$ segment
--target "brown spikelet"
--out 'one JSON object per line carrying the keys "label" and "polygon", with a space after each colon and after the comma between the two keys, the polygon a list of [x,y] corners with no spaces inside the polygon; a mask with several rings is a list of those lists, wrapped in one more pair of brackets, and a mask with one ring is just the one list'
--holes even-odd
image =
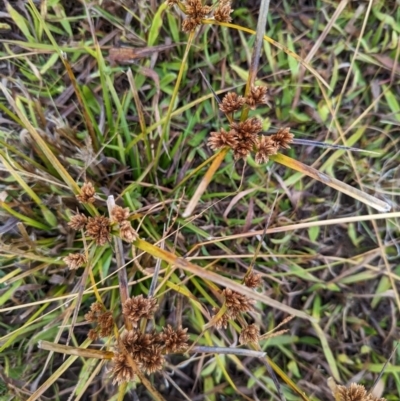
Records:
{"label": "brown spikelet", "polygon": [[221,316],[216,319],[215,318],[216,314],[217,316],[220,310],[221,309],[213,307],[214,316],[213,317],[214,321],[214,325],[217,329],[221,329],[222,328],[226,329],[228,325],[230,317],[227,313],[222,314]]}
{"label": "brown spikelet", "polygon": [[214,12],[214,17],[216,21],[223,22],[231,22],[232,18],[231,19],[230,15],[233,11],[231,7],[231,1],[229,0],[220,0],[218,5]]}
{"label": "brown spikelet", "polygon": [[107,217],[103,216],[96,216],[94,217],[89,217],[86,226],[86,233],[94,240],[96,244],[100,246],[104,244],[111,239],[110,230],[111,230],[110,225],[110,221]]}
{"label": "brown spikelet", "polygon": [[167,5],[170,7],[174,6],[174,5],[179,3],[179,0],[167,0]]}
{"label": "brown spikelet", "polygon": [[222,294],[225,298],[225,302],[227,309],[228,315],[232,318],[236,317],[239,313],[253,310],[253,304],[256,302],[246,296],[239,293],[228,288],[224,290],[223,289]]}
{"label": "brown spikelet", "polygon": [[146,351],[142,353],[140,362],[139,363],[140,365],[147,374],[150,374],[155,372],[161,370],[163,365],[165,361],[160,345],[151,345]]}
{"label": "brown spikelet", "polygon": [[384,397],[379,398],[370,393],[368,393],[364,386],[359,384],[353,383],[348,387],[336,384],[332,378],[328,378],[328,384],[336,401],[386,401]]}
{"label": "brown spikelet", "polygon": [[114,353],[112,360],[114,365],[112,369],[113,383],[114,384],[118,383],[119,385],[125,382],[131,381],[135,378],[135,374],[128,361],[126,355],[119,353]]}
{"label": "brown spikelet", "polygon": [[[249,136],[254,136],[258,134],[262,129],[262,123],[258,118],[254,117],[250,118],[249,118],[242,122],[235,122],[231,123],[231,128],[235,130],[237,132],[237,136],[240,141],[242,138],[246,138]],[[254,141],[255,143],[255,139],[254,137]]]}
{"label": "brown spikelet", "polygon": [[130,243],[134,241],[138,238],[138,234],[132,227],[130,222],[125,220],[120,223],[120,235],[122,239]]}
{"label": "brown spikelet", "polygon": [[120,223],[123,221],[128,219],[129,217],[129,208],[123,208],[117,205],[115,205],[112,210],[111,213],[112,221]]}
{"label": "brown spikelet", "polygon": [[188,347],[187,341],[189,340],[189,336],[186,333],[188,328],[182,329],[181,325],[176,331],[170,325],[166,325],[168,326],[163,328],[163,332],[160,335],[160,339],[162,343],[165,347],[165,353],[171,353],[184,352]]}
{"label": "brown spikelet", "polygon": [[188,33],[194,30],[199,25],[194,18],[186,18],[182,23],[182,31],[186,33]]}
{"label": "brown spikelet", "polygon": [[258,343],[259,335],[259,328],[254,324],[250,324],[242,330],[241,335],[240,333],[239,340],[240,344],[254,343]]}
{"label": "brown spikelet", "polygon": [[223,97],[222,101],[219,106],[219,108],[222,112],[227,113],[231,113],[241,109],[243,106],[245,102],[245,98],[242,96],[237,95],[235,92],[229,92]]}
{"label": "brown spikelet", "polygon": [[88,334],[88,337],[94,340],[100,337],[107,337],[111,335],[113,330],[114,322],[112,312],[104,310],[103,306],[99,303],[92,303],[91,307],[89,312],[85,314],[85,320],[92,323],[97,323],[96,329],[91,329]]}
{"label": "brown spikelet", "polygon": [[237,144],[236,136],[236,132],[231,130],[232,131],[226,132],[222,127],[221,130],[217,132],[211,132],[210,137],[208,141],[208,146],[212,149],[214,150],[227,146],[234,149]]}
{"label": "brown spikelet", "polygon": [[90,340],[95,341],[99,338],[99,336],[96,330],[92,329],[90,329],[88,333],[88,335],[87,335]]}
{"label": "brown spikelet", "polygon": [[185,11],[187,18],[183,21],[182,26],[182,30],[185,32],[189,32],[194,30],[197,26],[201,24],[202,19],[206,18],[211,11],[211,7],[207,6],[203,6],[201,0],[187,0],[185,4]]}
{"label": "brown spikelet", "polygon": [[237,160],[241,158],[245,159],[251,152],[253,149],[253,145],[251,141],[247,142],[241,142],[236,145],[233,150],[234,150],[233,155],[234,153],[234,159]]}
{"label": "brown spikelet", "polygon": [[260,164],[265,163],[269,160],[269,156],[276,154],[279,148],[270,136],[265,136],[261,135],[257,140],[256,145],[256,150],[255,161]]}
{"label": "brown spikelet", "polygon": [[158,307],[156,298],[144,298],[142,294],[141,295],[127,299],[123,305],[123,310],[122,308],[123,315],[127,317],[132,323],[135,328],[139,320],[142,318],[150,319]]}
{"label": "brown spikelet", "polygon": [[279,129],[279,130],[276,134],[272,135],[271,136],[272,141],[274,141],[277,147],[280,148],[286,149],[290,149],[289,143],[293,142],[294,135],[288,131],[290,131],[290,129],[288,126],[287,128]]}
{"label": "brown spikelet", "polygon": [[252,271],[251,273],[244,277],[244,283],[247,287],[251,288],[255,288],[259,286],[261,282],[261,275],[259,274],[257,274]]}
{"label": "brown spikelet", "polygon": [[251,89],[250,94],[246,97],[245,101],[247,105],[248,105],[250,109],[255,109],[256,105],[269,103],[268,102],[267,91],[268,91],[267,87],[261,86],[256,86]]}
{"label": "brown spikelet", "polygon": [[72,216],[68,224],[71,228],[77,231],[77,230],[84,229],[87,222],[87,217],[83,214],[79,214]]}
{"label": "brown spikelet", "polygon": [[80,267],[81,267],[86,264],[86,259],[85,255],[78,253],[74,254],[70,253],[68,256],[63,258],[63,260],[71,271]]}
{"label": "brown spikelet", "polygon": [[76,197],[80,203],[94,203],[95,199],[94,197],[95,193],[95,189],[92,183],[90,182],[85,182],[81,188],[81,192],[78,196],[77,194]]}

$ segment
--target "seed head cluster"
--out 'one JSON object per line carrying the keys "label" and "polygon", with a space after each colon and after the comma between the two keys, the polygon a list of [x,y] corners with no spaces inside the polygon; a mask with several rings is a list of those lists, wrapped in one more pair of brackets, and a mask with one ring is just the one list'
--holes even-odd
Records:
{"label": "seed head cluster", "polygon": [[129,220],[128,221],[129,215],[129,208],[123,208],[117,205],[112,209],[111,214],[112,222],[115,222],[119,224],[120,235],[122,239],[130,243],[134,242],[138,237],[138,233],[133,229]]}
{"label": "seed head cluster", "polygon": [[78,196],[77,194],[76,197],[80,203],[94,203],[95,199],[95,189],[92,183],[90,182],[85,182],[81,188],[81,192]]}
{"label": "seed head cluster", "polygon": [[63,260],[66,264],[70,270],[74,270],[85,265],[87,261],[85,255],[84,255],[80,253],[75,253],[77,254],[70,253],[67,257],[63,258]]}
{"label": "seed head cluster", "polygon": [[[228,146],[233,150],[235,159],[246,158],[250,153],[255,152],[255,159],[257,163],[264,163],[269,160],[269,156],[274,155],[281,149],[286,149],[290,148],[289,144],[293,141],[293,134],[289,133],[289,128],[280,129],[277,133],[269,136],[260,135],[262,128],[262,122],[258,119],[253,117],[240,122],[232,121],[228,132],[222,128],[216,132],[211,132],[208,144],[214,150]],[[246,106],[253,109],[258,105],[267,103],[267,87],[257,86],[252,88],[249,95],[245,98],[231,91],[225,95],[219,107],[225,114],[232,114]]]}
{"label": "seed head cluster", "polygon": [[182,30],[185,32],[192,32],[197,26],[201,25],[203,19],[209,18],[213,15],[215,20],[219,22],[231,22],[231,17],[230,15],[233,11],[231,7],[231,0],[222,0],[218,1],[217,5],[214,9],[213,13],[213,6],[203,5],[202,0],[188,0],[184,1],[172,0],[168,0],[167,4],[172,7],[174,5],[179,5],[186,15],[186,17],[182,24]]}
{"label": "seed head cluster", "polygon": [[101,337],[107,337],[111,335],[113,330],[114,322],[112,312],[108,311],[105,311],[102,305],[98,303],[92,303],[91,307],[89,312],[85,314],[85,320],[92,323],[96,323],[96,328],[89,331],[88,336],[90,339],[95,340]]}
{"label": "seed head cluster", "polygon": [[133,327],[136,327],[140,319],[144,318],[149,319],[153,317],[154,313],[158,307],[156,298],[144,298],[142,294],[141,295],[135,296],[129,299],[127,299],[123,305],[122,312],[125,317],[132,323]]}
{"label": "seed head cluster", "polygon": [[353,383],[348,387],[334,384],[332,391],[336,401],[386,401],[384,397],[379,398],[368,392],[363,385]]}
{"label": "seed head cluster", "polygon": [[111,239],[111,224],[109,218],[102,216],[97,216],[93,217],[89,217],[86,226],[86,233],[94,240],[97,245],[101,246],[110,241]]}
{"label": "seed head cluster", "polygon": [[[148,374],[161,370],[165,360],[164,355],[176,352],[183,352],[187,350],[189,337],[186,333],[187,329],[182,329],[180,326],[176,331],[169,325],[163,328],[163,332],[159,333],[143,333],[136,329],[127,332],[121,338],[122,343],[126,351],[141,370]],[[116,345],[117,351],[114,353],[112,374],[114,383],[120,384],[134,379],[135,373],[129,363],[126,355]]]}
{"label": "seed head cluster", "polygon": [[251,325],[246,326],[241,332],[239,339],[240,344],[244,344],[253,343],[257,344],[258,343],[259,335],[259,327],[254,324],[249,324]]}

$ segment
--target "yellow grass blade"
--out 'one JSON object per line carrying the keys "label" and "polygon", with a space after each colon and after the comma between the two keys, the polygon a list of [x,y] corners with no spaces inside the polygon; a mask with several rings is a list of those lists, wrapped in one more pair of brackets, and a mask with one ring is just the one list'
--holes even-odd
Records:
{"label": "yellow grass blade", "polygon": [[391,210],[391,206],[387,203],[377,198],[359,190],[347,184],[325,174],[310,166],[304,164],[296,160],[282,154],[279,154],[271,156],[270,159],[281,164],[291,168],[319,181],[368,205],[381,212],[387,212]]}

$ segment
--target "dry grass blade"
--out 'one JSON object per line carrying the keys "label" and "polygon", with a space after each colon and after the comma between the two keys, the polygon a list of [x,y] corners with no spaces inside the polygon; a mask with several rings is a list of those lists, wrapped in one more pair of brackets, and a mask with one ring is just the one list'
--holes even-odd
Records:
{"label": "dry grass blade", "polygon": [[359,190],[321,172],[294,159],[288,157],[282,154],[279,154],[270,156],[271,160],[277,162],[309,176],[319,181],[364,203],[381,212],[387,212],[391,210],[391,206],[387,203],[377,198]]}

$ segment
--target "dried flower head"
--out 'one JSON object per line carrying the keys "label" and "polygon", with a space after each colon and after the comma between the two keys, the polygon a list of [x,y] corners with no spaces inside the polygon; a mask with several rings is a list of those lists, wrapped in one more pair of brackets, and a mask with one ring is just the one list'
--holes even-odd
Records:
{"label": "dried flower head", "polygon": [[184,352],[188,347],[187,341],[189,340],[189,336],[186,334],[187,328],[183,329],[180,325],[176,331],[170,325],[166,325],[168,326],[163,328],[163,332],[160,335],[160,339],[165,346],[165,353],[171,353]]}
{"label": "dried flower head", "polygon": [[335,398],[335,401],[386,401],[386,398],[379,398],[370,393],[367,392],[364,386],[359,384],[353,383],[348,387],[336,384],[332,378],[328,378],[328,384]]}
{"label": "dried flower head", "polygon": [[147,374],[150,374],[162,369],[162,367],[165,361],[160,345],[152,345],[145,351],[141,357],[140,365]]}
{"label": "dried flower head", "polygon": [[257,86],[252,88],[251,89],[250,94],[245,98],[246,103],[251,109],[255,109],[256,105],[260,104],[264,104],[268,103],[267,91],[268,91],[267,87],[263,86]]}
{"label": "dried flower head", "polygon": [[293,142],[294,135],[293,134],[289,132],[291,128],[288,127],[281,129],[275,134],[271,135],[271,139],[274,141],[278,148],[288,149],[290,148],[289,143]]}
{"label": "dried flower head", "polygon": [[99,328],[99,336],[102,337],[107,337],[111,335],[113,330],[114,322],[112,312],[108,311],[99,316],[98,320]]}
{"label": "dried flower head", "polygon": [[261,282],[261,274],[254,273],[254,271],[251,271],[250,274],[246,275],[244,279],[244,283],[247,287],[251,288],[255,288],[259,286]]}
{"label": "dried flower head", "polygon": [[194,18],[186,18],[182,23],[182,31],[186,33],[188,33],[194,30],[199,25]]}
{"label": "dried flower head", "polygon": [[272,155],[276,154],[279,148],[278,147],[276,143],[272,138],[271,136],[260,136],[257,140],[256,147],[257,151],[255,157],[255,161],[258,163],[265,163],[269,160],[269,156]]}
{"label": "dried flower head", "polygon": [[133,359],[145,372],[149,374],[161,369],[164,362],[164,358],[162,354],[162,346],[159,335],[154,333],[143,333],[138,330],[131,330],[121,337],[121,341]]}
{"label": "dried flower head", "polygon": [[231,7],[231,1],[229,0],[220,0],[218,5],[214,12],[214,17],[216,21],[223,22],[229,22],[233,19],[229,15],[234,11]]}
{"label": "dried flower head", "polygon": [[97,245],[104,245],[108,241],[110,241],[111,237],[110,232],[111,230],[110,225],[110,221],[107,217],[103,216],[96,216],[94,217],[89,217],[88,221],[86,225],[86,233],[95,241]]}
{"label": "dried flower head", "polygon": [[79,214],[72,216],[68,224],[71,228],[77,231],[77,230],[84,229],[87,222],[87,217],[83,214]]}
{"label": "dried flower head", "polygon": [[208,141],[208,146],[215,150],[223,147],[228,146],[231,148],[235,148],[236,145],[237,147],[236,132],[231,130],[232,131],[226,132],[222,127],[221,130],[217,132],[211,132],[210,137]]}
{"label": "dried flower head", "polygon": [[259,335],[259,328],[254,324],[250,324],[242,330],[241,335],[240,333],[239,340],[240,344],[254,343],[258,343]]}
{"label": "dried flower head", "polygon": [[129,319],[132,323],[135,328],[139,320],[142,318],[150,319],[158,307],[156,298],[144,298],[142,294],[141,295],[127,299],[123,305],[123,315]]}
{"label": "dried flower head", "polygon": [[95,341],[99,338],[99,335],[96,330],[92,329],[90,329],[88,333],[88,335],[87,335],[90,340]]}
{"label": "dried flower head", "polygon": [[185,11],[187,18],[183,21],[182,28],[183,32],[189,32],[194,30],[197,26],[201,24],[202,19],[206,18],[211,11],[211,7],[207,6],[203,6],[201,0],[187,0],[185,3]]}
{"label": "dried flower head", "polygon": [[227,113],[231,113],[241,109],[243,106],[245,102],[245,98],[242,96],[237,95],[235,92],[228,92],[223,98],[221,104],[220,102],[219,108],[222,112]]}
{"label": "dried flower head", "polygon": [[85,319],[85,320],[89,322],[97,322],[98,318],[100,314],[104,313],[104,311],[103,306],[99,303],[95,302],[97,303],[92,303],[90,307],[90,311],[84,315]]}
{"label": "dried flower head", "polygon": [[227,328],[230,318],[230,316],[226,312],[217,318],[216,317],[221,309],[213,307],[214,316],[213,317],[214,322],[214,326],[218,329],[224,328],[225,330]]}
{"label": "dried flower head", "polygon": [[253,305],[255,301],[242,294],[241,294],[228,288],[224,290],[223,289],[222,294],[225,298],[225,303],[227,307],[227,311],[230,317],[233,318],[237,316],[241,312],[245,312],[253,310]]}
{"label": "dried flower head", "polygon": [[138,234],[132,227],[130,222],[125,220],[120,223],[120,235],[122,239],[130,243],[134,241],[138,238]]}
{"label": "dried flower head", "polygon": [[112,221],[114,221],[120,223],[123,221],[128,219],[129,217],[129,208],[123,208],[117,205],[115,205],[112,210],[111,213]]}
{"label": "dried flower head", "polygon": [[81,192],[78,196],[77,194],[76,197],[80,203],[94,203],[95,199],[94,197],[95,193],[95,189],[92,183],[90,182],[85,182],[81,188]]}
{"label": "dried flower head", "polygon": [[233,150],[234,150],[234,159],[237,160],[241,158],[245,159],[251,152],[253,149],[253,144],[250,140],[249,142],[241,142],[236,145]]}
{"label": "dried flower head", "polygon": [[179,0],[167,0],[167,5],[170,7],[174,6],[174,5],[179,3]]}
{"label": "dried flower head", "polygon": [[111,335],[113,330],[114,322],[112,312],[104,310],[103,306],[99,303],[92,303],[91,307],[89,312],[85,314],[85,320],[92,323],[97,323],[96,329],[91,329],[88,334],[88,337],[93,340],[97,339],[99,337],[107,337]]}
{"label": "dried flower head", "polygon": [[127,360],[127,356],[121,353],[114,353],[112,360],[114,365],[112,370],[113,380],[113,384],[118,383],[119,385],[124,382],[132,381],[135,377],[135,373]]}
{"label": "dried flower head", "polygon": [[243,138],[245,138],[250,135],[253,136],[257,135],[262,129],[262,123],[258,118],[254,117],[250,118],[249,118],[242,122],[235,122],[231,123],[231,128],[233,129],[237,132],[237,136],[239,140]]}
{"label": "dried flower head", "polygon": [[63,258],[63,260],[71,271],[80,267],[81,267],[86,264],[86,259],[85,255],[78,253],[74,254],[70,253],[67,257]]}

